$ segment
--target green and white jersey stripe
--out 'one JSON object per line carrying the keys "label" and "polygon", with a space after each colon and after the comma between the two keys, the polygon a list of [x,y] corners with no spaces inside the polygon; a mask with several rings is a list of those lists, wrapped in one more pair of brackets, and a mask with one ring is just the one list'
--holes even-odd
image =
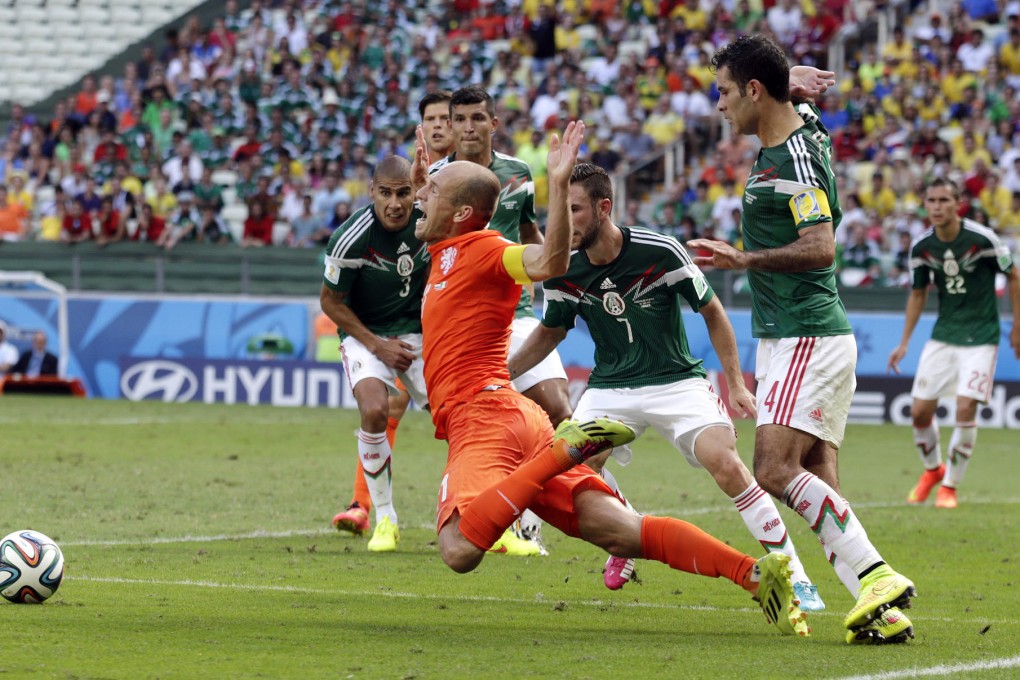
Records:
{"label": "green and white jersey stripe", "polygon": [[607,265],[593,265],[584,251],[573,251],[566,275],[545,281],[545,312],[542,324],[551,327],[573,328],[578,315],[586,322],[595,345],[595,365],[589,380],[589,386],[603,388],[625,388],[664,384],[706,375],[701,360],[691,356],[682,317],[682,299],[696,312],[715,295],[703,274],[680,244],[674,238],[636,227],[621,227],[624,238],[621,254]]}
{"label": "green and white jersey stripe", "polygon": [[414,226],[421,213],[414,209],[406,227],[396,232],[387,231],[378,220],[373,205],[357,211],[333,233],[326,248],[323,284],[333,290],[347,292],[346,303],[369,330],[378,335],[396,335],[421,332],[421,300],[429,264],[429,256],[426,245],[414,237]]}
{"label": "green and white jersey stripe", "polygon": [[995,278],[998,273],[1007,273],[1013,268],[1013,259],[1009,248],[992,229],[968,219],[962,219],[960,233],[952,242],[940,241],[932,227],[926,230],[912,243],[910,262],[912,288],[925,289],[933,283],[938,293],[938,317],[932,333],[932,339],[957,346],[999,345],[1000,329],[998,302],[995,290]]}

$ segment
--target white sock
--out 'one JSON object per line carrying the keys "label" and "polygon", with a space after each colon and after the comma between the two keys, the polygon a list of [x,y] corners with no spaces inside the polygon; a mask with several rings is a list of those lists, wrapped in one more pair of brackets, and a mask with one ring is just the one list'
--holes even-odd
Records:
{"label": "white sock", "polygon": [[614,493],[625,505],[630,510],[636,513],[636,511],[623,494],[621,490],[618,482],[609,470],[604,465],[600,473],[600,474],[604,480]]}
{"label": "white sock", "polygon": [[[846,562],[826,549],[825,552],[828,560],[835,571],[839,579],[848,590],[853,598],[857,599],[860,587],[860,580],[857,575]],[[823,543],[823,550],[825,548]]]}
{"label": "white sock", "polygon": [[771,497],[757,483],[753,482],[750,486],[733,499],[733,501],[745,524],[754,538],[769,552],[779,552],[790,556],[789,566],[792,572],[791,582],[810,582],[783,521]]}
{"label": "white sock", "polygon": [[392,476],[391,465],[392,453],[384,431],[380,433],[368,433],[358,429],[358,451],[365,474],[365,478],[376,514],[377,523],[384,517],[388,517],[393,524],[397,524],[397,515],[392,502]]}
{"label": "white sock", "polygon": [[921,428],[914,428],[914,441],[925,469],[930,470],[935,470],[940,466],[942,459],[940,444],[939,431],[937,424],[933,418],[932,422],[927,427]]}
{"label": "white sock", "polygon": [[957,423],[952,435],[949,446],[949,460],[943,480],[943,485],[953,488],[957,487],[964,477],[977,439],[977,431],[976,422],[968,422],[966,423]]}
{"label": "white sock", "polygon": [[805,519],[827,550],[837,555],[847,563],[855,575],[883,560],[868,538],[866,532],[852,511],[847,501],[822,480],[809,472],[803,472],[795,478],[784,491],[783,498],[786,504]]}

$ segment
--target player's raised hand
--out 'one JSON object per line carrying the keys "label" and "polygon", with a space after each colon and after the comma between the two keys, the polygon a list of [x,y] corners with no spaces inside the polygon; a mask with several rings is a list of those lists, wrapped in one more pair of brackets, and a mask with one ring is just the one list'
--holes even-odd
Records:
{"label": "player's raised hand", "polygon": [[712,255],[698,255],[693,258],[695,264],[700,267],[709,266],[721,269],[728,269],[732,270],[745,269],[744,258],[745,254],[725,242],[708,239],[694,239],[686,243],[688,250],[700,251],[710,251]]}
{"label": "player's raised hand", "polygon": [[907,352],[907,347],[903,345],[898,345],[891,353],[888,361],[887,370],[896,374],[900,374],[899,363],[903,359]]}
{"label": "player's raised hand", "polygon": [[570,121],[563,133],[562,139],[554,133],[550,141],[550,147],[547,157],[547,174],[550,182],[567,182],[576,162],[579,149],[583,139],[585,125],[583,121]]}
{"label": "player's raised hand", "polygon": [[790,92],[792,96],[812,99],[824,93],[829,88],[835,86],[835,73],[830,71],[823,71],[810,66],[800,65],[791,68],[789,80]]}
{"label": "player's raised hand", "polygon": [[411,179],[412,187],[416,190],[424,186],[428,180],[428,169],[430,166],[430,160],[422,126],[418,124],[415,131],[416,139],[414,160],[411,170]]}

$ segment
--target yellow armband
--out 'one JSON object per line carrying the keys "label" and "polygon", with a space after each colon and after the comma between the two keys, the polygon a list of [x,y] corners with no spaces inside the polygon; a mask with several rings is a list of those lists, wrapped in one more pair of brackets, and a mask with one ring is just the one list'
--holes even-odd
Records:
{"label": "yellow armband", "polygon": [[788,202],[797,227],[799,227],[806,222],[813,223],[832,219],[832,212],[826,194],[818,188],[811,188],[794,195]]}
{"label": "yellow armband", "polygon": [[533,283],[526,271],[523,260],[523,255],[526,245],[515,245],[505,249],[502,254],[502,262],[505,268],[515,282],[524,285]]}

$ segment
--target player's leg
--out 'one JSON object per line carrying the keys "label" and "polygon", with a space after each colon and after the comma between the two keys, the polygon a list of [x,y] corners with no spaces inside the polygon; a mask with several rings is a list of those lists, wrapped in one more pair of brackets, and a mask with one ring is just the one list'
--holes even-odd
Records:
{"label": "player's leg", "polygon": [[917,483],[908,495],[907,502],[913,504],[924,503],[933,489],[942,482],[945,472],[942,457],[939,429],[935,414],[939,397],[953,393],[960,372],[959,357],[953,347],[941,342],[931,340],[925,343],[916,371],[911,391],[913,401],[911,411],[914,439],[924,469]]}
{"label": "player's leg", "polygon": [[997,347],[992,345],[972,347],[953,347],[960,368],[956,385],[956,424],[949,444],[948,459],[944,477],[936,498],[936,508],[957,508],[956,489],[963,479],[972,456],[977,437],[976,415],[979,404],[987,402],[990,397],[997,358]]}
{"label": "player's leg", "polygon": [[712,578],[725,577],[760,599],[767,618],[785,632],[808,636],[807,619],[795,602],[786,555],[770,554],[760,560],[744,554],[720,541],[691,523],[668,517],[640,516],[630,512],[606,489],[590,487],[577,492],[573,499],[578,533],[581,538],[619,557],[639,557],[658,561],[684,572]]}
{"label": "player's leg", "polygon": [[[804,611],[820,611],[826,609],[816,587],[808,576],[798,555],[794,543],[772,498],[755,480],[740,458],[736,448],[736,438],[731,426],[718,424],[707,426],[693,433],[693,455],[713,478],[721,490],[731,499],[749,531],[767,552],[778,552],[789,556],[795,592]],[[688,447],[684,437],[680,442],[683,452]]]}
{"label": "player's leg", "polygon": [[[356,468],[352,501],[345,512],[338,515],[334,522],[340,521],[344,529],[354,531],[351,527],[357,526],[356,519],[364,515],[364,530],[367,530],[367,514],[372,508],[372,501],[361,460],[359,455]],[[407,408],[411,398],[405,389],[401,389],[398,381],[398,393],[389,395],[389,415],[386,428],[386,437],[391,449],[395,446],[396,431],[400,420]]]}
{"label": "player's leg", "polygon": [[398,520],[392,497],[392,451],[386,436],[386,426],[389,410],[389,391],[387,385],[377,378],[366,378],[356,384],[353,391],[358,404],[361,417],[361,427],[358,433],[358,450],[367,485],[375,510],[377,527],[368,546],[370,550],[382,552],[395,550],[399,539]]}

